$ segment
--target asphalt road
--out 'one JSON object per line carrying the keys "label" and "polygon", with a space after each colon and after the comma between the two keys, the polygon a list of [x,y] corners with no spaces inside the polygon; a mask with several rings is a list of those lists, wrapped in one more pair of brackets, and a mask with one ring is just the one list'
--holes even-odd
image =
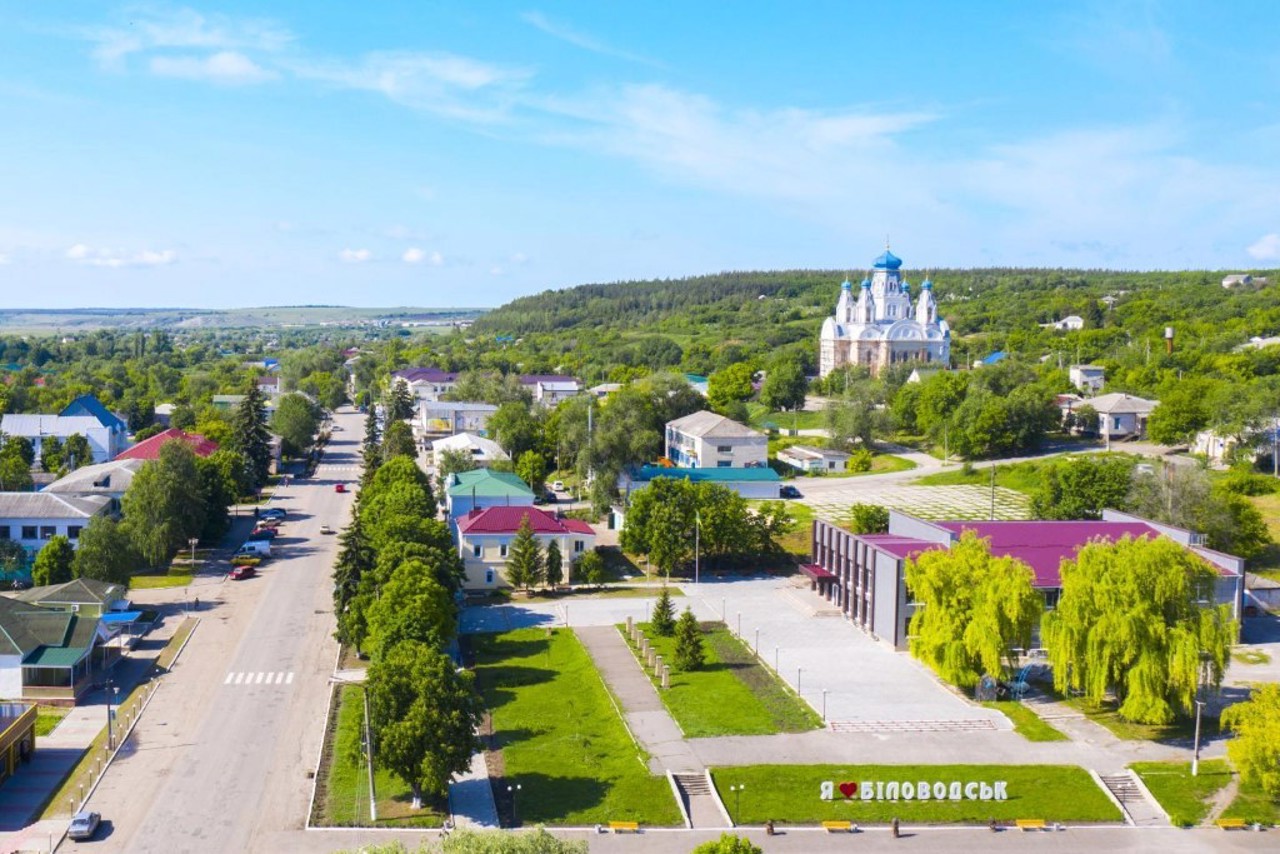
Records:
{"label": "asphalt road", "polygon": [[313,786],[307,774],[314,767],[323,735],[325,710],[337,649],[333,631],[330,577],[337,539],[318,532],[323,523],[339,530],[349,516],[353,495],[335,493],[334,483],[356,483],[362,417],[348,410],[334,417],[338,427],[314,478],[290,482],[271,502],[289,511],[282,534],[273,545],[273,556],[257,578],[237,582],[215,578],[190,591],[201,600],[201,621],[178,665],[164,681],[136,730],[129,750],[110,770],[88,806],[102,814],[106,825],[97,840],[82,844],[64,843],[60,851],[184,852],[278,851],[279,836],[302,830]]}

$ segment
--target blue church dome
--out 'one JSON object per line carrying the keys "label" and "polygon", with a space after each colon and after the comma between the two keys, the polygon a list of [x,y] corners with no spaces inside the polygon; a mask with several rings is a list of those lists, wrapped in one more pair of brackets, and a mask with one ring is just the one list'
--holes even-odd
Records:
{"label": "blue church dome", "polygon": [[843,290],[851,290],[852,286],[850,280],[846,279],[841,286]]}
{"label": "blue church dome", "polygon": [[927,277],[922,284],[921,287],[926,290],[932,290],[933,284]]}
{"label": "blue church dome", "polygon": [[872,284],[870,278],[864,278],[861,283],[861,287],[864,289],[870,289]]}
{"label": "blue church dome", "polygon": [[901,266],[902,260],[887,250],[874,260],[874,267],[877,269],[898,270]]}

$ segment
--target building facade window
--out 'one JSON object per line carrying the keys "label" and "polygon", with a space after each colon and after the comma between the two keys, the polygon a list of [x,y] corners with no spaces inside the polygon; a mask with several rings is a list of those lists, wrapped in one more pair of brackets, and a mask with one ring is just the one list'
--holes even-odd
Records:
{"label": "building facade window", "polygon": [[48,540],[56,536],[57,531],[56,526],[40,526],[40,539],[44,540]]}
{"label": "building facade window", "polygon": [[585,542],[581,540],[574,540],[574,553],[582,553],[585,549]]}
{"label": "building facade window", "polygon": [[485,582],[487,584],[493,584],[495,580],[495,574],[493,569],[486,569]]}
{"label": "building facade window", "polygon": [[508,555],[508,544],[504,543],[500,545],[500,556],[505,559]]}
{"label": "building facade window", "polygon": [[67,537],[72,540],[77,540],[82,530],[82,526],[69,526],[67,530]]}
{"label": "building facade window", "polygon": [[733,450],[732,446],[725,446],[721,445],[717,447],[717,452],[721,454],[730,454]]}
{"label": "building facade window", "polygon": [[721,460],[717,462],[717,467],[728,468],[732,467],[732,460]]}
{"label": "building facade window", "polygon": [[21,532],[22,534],[21,538],[25,540],[32,540],[37,539],[37,530],[36,526],[22,526]]}
{"label": "building facade window", "polygon": [[476,543],[473,547],[473,553],[474,557],[478,558],[482,557],[482,546]]}
{"label": "building facade window", "polygon": [[11,539],[10,526],[0,526],[0,539]]}

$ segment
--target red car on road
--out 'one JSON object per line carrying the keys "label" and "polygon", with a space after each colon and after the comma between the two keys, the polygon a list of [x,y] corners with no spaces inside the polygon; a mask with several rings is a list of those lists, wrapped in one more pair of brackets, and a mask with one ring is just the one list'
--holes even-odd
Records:
{"label": "red car on road", "polygon": [[345,484],[341,483],[337,483],[334,488],[336,493],[343,493],[347,492]]}
{"label": "red car on road", "polygon": [[242,565],[236,567],[230,572],[229,577],[234,580],[242,580],[254,577],[256,574],[256,570],[253,566]]}

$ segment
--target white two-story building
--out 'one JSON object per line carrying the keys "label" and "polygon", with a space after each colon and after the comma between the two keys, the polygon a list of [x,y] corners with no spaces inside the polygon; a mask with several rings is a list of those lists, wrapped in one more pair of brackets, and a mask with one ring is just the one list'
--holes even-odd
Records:
{"label": "white two-story building", "polygon": [[766,435],[726,417],[704,410],[667,423],[665,433],[665,456],[677,466],[684,468],[745,468],[766,466],[768,458],[768,440]]}

